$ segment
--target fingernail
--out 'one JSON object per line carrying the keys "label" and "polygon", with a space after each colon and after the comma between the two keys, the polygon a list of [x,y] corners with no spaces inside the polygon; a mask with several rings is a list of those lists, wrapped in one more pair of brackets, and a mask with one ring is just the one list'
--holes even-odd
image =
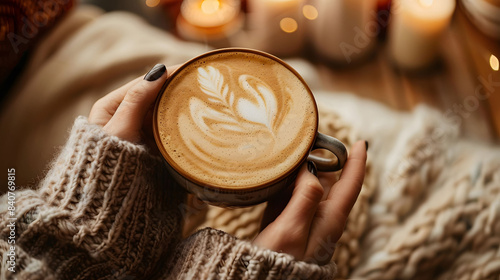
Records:
{"label": "fingernail", "polygon": [[317,168],[315,163],[311,161],[308,161],[307,166],[309,172],[313,174],[313,175],[317,177]]}
{"label": "fingernail", "polygon": [[368,151],[369,145],[368,141],[365,140],[365,143],[366,151]]}
{"label": "fingernail", "polygon": [[161,77],[166,71],[166,68],[164,64],[157,64],[144,76],[144,80],[150,81],[154,81]]}

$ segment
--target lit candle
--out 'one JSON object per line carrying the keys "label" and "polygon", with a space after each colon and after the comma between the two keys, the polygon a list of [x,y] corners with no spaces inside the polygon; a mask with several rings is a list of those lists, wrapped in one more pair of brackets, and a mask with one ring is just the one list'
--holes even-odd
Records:
{"label": "lit candle", "polygon": [[456,5],[455,0],[394,0],[391,13],[391,22],[389,28],[389,48],[390,54],[395,63],[402,68],[409,69],[416,69],[425,67],[431,64],[436,58],[438,51],[438,45],[440,37],[449,25]]}
{"label": "lit candle", "polygon": [[242,27],[243,19],[240,10],[240,2],[237,0],[184,0],[181,7],[181,12],[177,20],[177,28],[179,33],[183,38],[198,41],[207,41],[216,40],[229,37]]}
{"label": "lit candle", "polygon": [[304,44],[305,30],[302,20],[303,18],[301,11],[302,5],[304,0],[248,0],[249,16],[249,23],[250,39],[246,45],[281,56],[288,56],[298,54],[302,49]]}
{"label": "lit candle", "polygon": [[377,5],[376,0],[314,0],[309,2],[317,9],[318,13],[317,19],[311,20],[308,25],[310,38],[314,48],[319,55],[329,60],[339,63],[350,63],[363,57],[372,51],[376,38],[381,31],[378,24],[376,11]]}

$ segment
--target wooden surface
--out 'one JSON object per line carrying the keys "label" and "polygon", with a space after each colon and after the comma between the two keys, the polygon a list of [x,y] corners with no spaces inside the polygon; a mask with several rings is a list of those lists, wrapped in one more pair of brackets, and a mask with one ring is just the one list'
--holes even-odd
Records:
{"label": "wooden surface", "polygon": [[[316,62],[320,72],[322,82],[327,90],[349,92],[384,103],[395,109],[404,110],[410,110],[421,103],[426,104],[438,109],[447,115],[450,120],[459,123],[464,135],[468,138],[488,142],[498,142],[500,135],[500,72],[492,69],[489,62],[489,56],[493,54],[500,58],[500,42],[490,39],[479,32],[470,22],[458,6],[451,25],[443,36],[440,47],[440,59],[435,65],[425,71],[418,73],[410,73],[400,71],[394,67],[387,55],[386,42],[381,40],[371,58],[357,65],[347,67]],[[489,93],[481,91],[479,96],[476,91],[480,87],[490,89]],[[488,80],[496,82],[487,87],[481,83]],[[487,94],[489,98],[481,98]]]}

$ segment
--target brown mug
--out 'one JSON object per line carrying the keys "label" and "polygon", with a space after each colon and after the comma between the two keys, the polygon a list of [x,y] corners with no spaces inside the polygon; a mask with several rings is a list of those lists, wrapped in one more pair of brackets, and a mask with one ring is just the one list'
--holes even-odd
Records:
{"label": "brown mug", "polygon": [[[167,169],[179,184],[204,201],[218,206],[246,206],[266,201],[295,180],[300,166],[307,160],[315,162],[319,171],[337,171],[343,167],[347,159],[346,147],[337,138],[318,133],[318,110],[313,94],[301,76],[289,65],[275,56],[256,50],[240,48],[227,48],[208,52],[188,61],[171,74],[163,86],[154,107],[153,127],[156,144],[166,162]],[[321,148],[334,153],[335,158],[323,158],[309,154],[312,150]]]}

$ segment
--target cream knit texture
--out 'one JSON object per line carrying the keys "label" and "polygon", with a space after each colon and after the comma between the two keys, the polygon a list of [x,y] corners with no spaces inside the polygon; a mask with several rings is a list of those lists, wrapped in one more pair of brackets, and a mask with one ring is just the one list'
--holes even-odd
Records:
{"label": "cream knit texture", "polygon": [[6,253],[8,249],[9,222],[7,210],[6,196],[2,197],[2,207],[0,215],[0,252],[2,256],[2,279],[254,279],[332,279],[335,269],[335,264],[323,266],[297,261],[288,255],[258,248],[247,241],[238,240],[224,232],[207,228],[198,232],[185,240],[181,240],[182,224],[181,210],[186,194],[180,187],[171,181],[161,160],[148,152],[145,147],[127,142],[105,134],[99,126],[88,124],[86,118],[79,117],[75,122],[68,141],[37,190],[16,191],[16,243],[18,258],[15,274],[6,269]]}

